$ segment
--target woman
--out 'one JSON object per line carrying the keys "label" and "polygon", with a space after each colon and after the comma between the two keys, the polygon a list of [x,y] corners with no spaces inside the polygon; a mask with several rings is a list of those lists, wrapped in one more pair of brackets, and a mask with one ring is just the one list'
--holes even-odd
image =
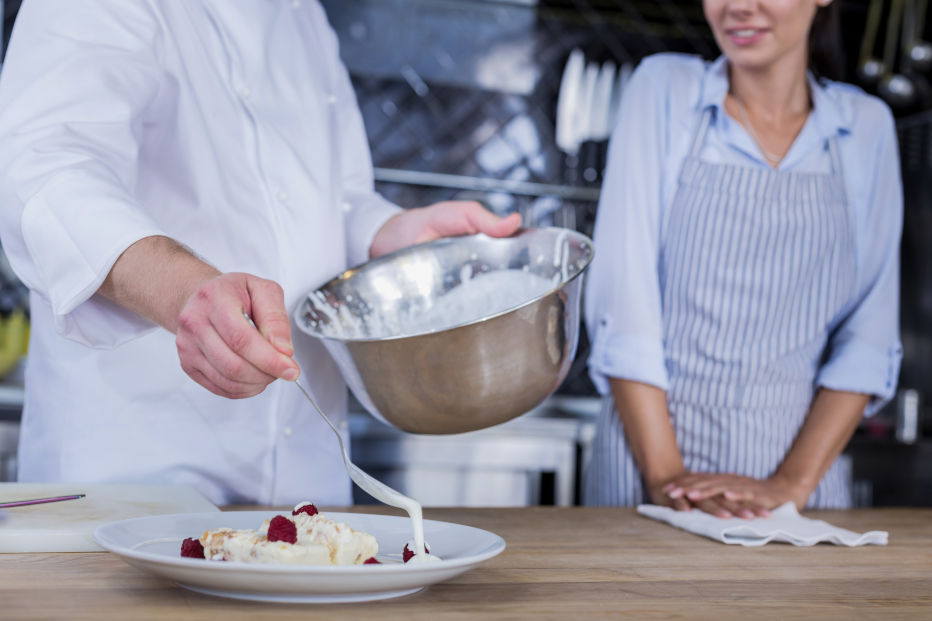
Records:
{"label": "woman", "polygon": [[824,48],[837,26],[837,8],[828,0],[704,0],[704,12],[723,55],[712,64],[685,55],[665,54],[644,59],[628,84],[613,137],[595,232],[596,256],[588,283],[586,316],[593,343],[590,367],[604,403],[584,493],[587,504],[631,505],[647,501],[684,510],[695,508],[723,517],[762,515],[790,500],[798,507],[850,507],[850,479],[838,457],[863,415],[874,412],[894,394],[901,352],[898,336],[898,249],[902,223],[902,200],[893,119],[886,105],[852,87],[825,80]]}

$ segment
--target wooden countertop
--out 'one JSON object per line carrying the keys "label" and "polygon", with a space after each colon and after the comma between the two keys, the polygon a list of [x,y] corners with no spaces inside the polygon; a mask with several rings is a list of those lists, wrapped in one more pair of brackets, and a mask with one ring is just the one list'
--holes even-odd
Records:
{"label": "wooden countertop", "polygon": [[[358,604],[301,605],[257,603],[212,597],[192,592],[133,568],[110,553],[32,554],[0,554],[0,617],[4,619],[194,619],[231,621],[241,619],[375,619],[382,621],[417,619],[558,619],[568,621],[590,618],[674,619],[679,618],[766,618],[873,619],[932,618],[932,509],[882,509],[808,513],[854,531],[888,530],[890,545],[849,548],[827,545],[799,548],[779,543],[751,549],[717,543],[639,516],[632,509],[535,507],[514,509],[427,509],[425,517],[475,526],[502,535],[508,548],[499,556],[458,577],[403,598]],[[382,508],[356,507],[363,512],[396,513]]]}

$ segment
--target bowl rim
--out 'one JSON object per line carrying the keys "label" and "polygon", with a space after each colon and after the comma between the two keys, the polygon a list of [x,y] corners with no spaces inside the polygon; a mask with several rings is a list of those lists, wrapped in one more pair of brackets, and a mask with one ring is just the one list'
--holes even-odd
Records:
{"label": "bowl rim", "polygon": [[[304,333],[315,338],[336,343],[392,342],[411,338],[422,337],[476,325],[516,311],[545,298],[583,275],[593,259],[595,252],[593,240],[586,235],[574,229],[550,226],[551,227],[522,227],[511,236],[498,238],[481,233],[445,237],[405,247],[369,260],[361,264],[348,268],[302,296],[293,313],[294,321],[298,328]],[[325,335],[304,324],[303,310],[311,295],[346,277],[363,266],[375,265],[387,262],[398,256],[411,253],[426,246],[437,246],[446,245],[458,239],[473,238],[485,238],[492,241],[512,239],[544,231],[557,231],[574,237],[588,248],[589,252],[583,264],[575,274],[556,285],[520,304],[465,322],[454,325],[446,328],[393,336],[375,337],[345,338]]]}

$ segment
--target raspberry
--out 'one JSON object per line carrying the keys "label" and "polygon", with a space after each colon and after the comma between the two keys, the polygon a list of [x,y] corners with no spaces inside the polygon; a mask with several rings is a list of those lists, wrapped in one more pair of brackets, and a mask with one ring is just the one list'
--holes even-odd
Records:
{"label": "raspberry", "polygon": [[297,542],[297,529],[294,523],[286,517],[278,515],[272,518],[269,525],[267,536],[268,541],[282,541],[293,544]]}
{"label": "raspberry", "polygon": [[[409,543],[411,544],[411,547],[413,547],[413,542],[409,542],[404,545],[402,557],[403,555],[403,562],[406,563],[416,555],[409,547]],[[430,554],[429,546],[425,543],[425,553]]]}
{"label": "raspberry", "polygon": [[374,557],[371,557],[366,560],[363,564],[381,564],[381,562]]}
{"label": "raspberry", "polygon": [[191,538],[187,538],[183,540],[181,547],[181,556],[184,557],[205,559],[204,549],[199,539]]}
{"label": "raspberry", "polygon": [[301,513],[305,513],[311,516],[318,514],[318,510],[315,505],[310,503],[306,503],[295,509],[292,513],[293,516]]}

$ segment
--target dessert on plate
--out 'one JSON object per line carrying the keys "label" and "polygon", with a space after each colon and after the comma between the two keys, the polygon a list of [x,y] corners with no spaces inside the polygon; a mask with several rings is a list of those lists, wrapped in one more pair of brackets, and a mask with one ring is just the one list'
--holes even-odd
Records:
{"label": "dessert on plate", "polygon": [[218,561],[231,561],[257,563],[322,565],[346,565],[380,563],[375,558],[378,551],[378,545],[374,535],[353,529],[345,523],[331,520],[319,512],[313,504],[306,502],[296,505],[291,516],[277,515],[266,521],[257,529],[236,530],[228,528],[220,528],[206,531],[198,538],[184,539],[181,548],[181,556]]}

